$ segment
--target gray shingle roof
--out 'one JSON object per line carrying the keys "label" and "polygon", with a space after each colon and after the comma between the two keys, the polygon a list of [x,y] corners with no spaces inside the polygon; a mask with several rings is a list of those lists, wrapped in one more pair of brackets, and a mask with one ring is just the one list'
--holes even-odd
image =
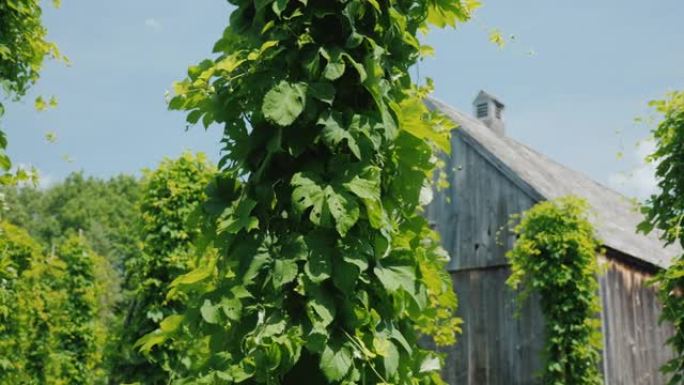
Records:
{"label": "gray shingle roof", "polygon": [[504,135],[498,135],[478,120],[451,107],[431,97],[426,102],[431,109],[437,109],[449,117],[459,126],[458,130],[462,137],[536,201],[553,199],[569,195],[579,196],[587,200],[593,209],[591,219],[605,246],[658,267],[668,267],[673,257],[683,252],[679,246],[664,246],[655,233],[649,235],[637,234],[635,230],[642,217],[633,201],[598,183],[581,173],[570,169],[554,161],[534,150]]}

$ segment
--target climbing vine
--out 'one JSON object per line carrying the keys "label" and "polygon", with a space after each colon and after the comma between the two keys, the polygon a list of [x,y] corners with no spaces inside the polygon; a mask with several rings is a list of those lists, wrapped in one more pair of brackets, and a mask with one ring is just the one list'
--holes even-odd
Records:
{"label": "climbing vine", "polygon": [[207,341],[209,352],[198,367],[178,383],[354,384],[441,384],[439,357],[416,344],[420,332],[431,335],[438,344],[454,343],[458,322],[453,315],[457,303],[445,265],[448,258],[421,213],[421,191],[429,189],[438,151],[449,151],[451,122],[427,109],[421,100],[431,89],[414,85],[407,70],[431,49],[421,44],[416,35],[432,26],[445,27],[467,20],[477,2],[465,0],[345,0],[333,2],[314,0],[235,0],[229,26],[213,48],[217,56],[189,68],[187,80],[177,83],[169,108],[188,111],[187,122],[224,125],[224,157],[220,160],[221,175],[210,184],[200,221],[205,237],[204,250],[216,249],[216,258],[205,258],[197,269],[174,280],[171,292],[188,296],[187,311],[164,318],[159,329],[138,341],[144,352],[166,341],[188,338]]}
{"label": "climbing vine", "polygon": [[0,318],[0,384],[96,384],[105,377],[101,363],[101,347],[104,343],[105,333],[100,311],[101,293],[96,282],[102,280],[96,274],[106,268],[106,261],[93,254],[80,238],[74,235],[58,248],[57,254],[46,255],[38,243],[31,239],[25,231],[4,222],[0,227]]}
{"label": "climbing vine", "polygon": [[[656,144],[656,151],[649,156],[649,160],[655,163],[659,191],[648,199],[642,208],[645,218],[638,229],[647,234],[654,229],[660,230],[660,237],[668,244],[678,244],[684,247],[684,171],[682,167],[684,163],[684,92],[674,92],[666,99],[650,103],[663,118],[661,122],[651,133]],[[684,384],[684,294],[684,255],[677,256],[670,267],[658,274],[655,281],[659,289],[659,296],[663,305],[662,320],[674,325],[675,333],[668,341],[675,354],[673,359],[668,362],[662,369],[671,376],[668,384],[673,385]]]}
{"label": "climbing vine", "polygon": [[68,237],[57,247],[56,254],[62,264],[63,273],[51,284],[51,289],[59,293],[59,299],[56,305],[52,307],[51,316],[54,327],[49,331],[50,337],[55,339],[55,345],[50,354],[51,361],[46,369],[46,384],[57,384],[87,385],[100,383],[105,376],[103,361],[103,350],[106,340],[106,331],[101,312],[102,299],[105,294],[100,291],[102,287],[97,273],[103,271],[104,259],[93,252],[83,236],[74,233]]}
{"label": "climbing vine", "polygon": [[192,242],[199,237],[198,229],[191,227],[187,223],[190,215],[205,197],[204,189],[216,171],[203,154],[193,155],[185,152],[179,159],[165,159],[156,170],[147,171],[142,182],[142,197],[140,202],[142,255],[133,254],[126,264],[128,275],[126,286],[128,292],[127,310],[112,358],[112,383],[143,383],[148,385],[167,384],[173,371],[180,372],[182,367],[192,363],[191,357],[196,344],[182,342],[157,348],[146,356],[141,355],[133,346],[138,339],[159,327],[160,321],[174,312],[182,311],[182,298],[176,297],[166,298],[167,285],[180,275],[189,271],[194,265]]}
{"label": "climbing vine", "polygon": [[39,244],[32,240],[27,233],[16,227],[2,222],[0,230],[0,384],[6,384],[27,383],[34,378],[29,357],[31,339],[38,331],[33,316],[41,311],[45,304],[30,293],[29,283],[32,283],[32,271],[41,258],[41,250]]}
{"label": "climbing vine", "polygon": [[587,219],[587,202],[571,197],[566,197],[558,200],[539,203],[522,215],[514,231],[518,238],[514,247],[507,255],[513,273],[506,282],[514,289],[523,288],[518,297],[521,303],[532,293],[538,296],[545,321],[546,338],[544,371],[542,375],[543,383],[550,385],[594,385],[603,384],[599,370],[601,342],[600,320],[595,317],[600,312],[597,277],[598,273],[597,252],[600,246],[592,226]]}
{"label": "climbing vine", "polygon": [[[7,97],[18,99],[24,96],[29,88],[38,80],[42,66],[45,57],[63,58],[55,44],[46,40],[47,31],[42,24],[42,9],[39,0],[5,0],[0,3],[0,87]],[[30,177],[25,171],[21,171],[14,175],[10,174],[11,162],[5,151],[7,146],[7,140],[5,132],[0,129],[0,170],[4,171],[0,178],[0,184],[8,184],[13,182],[15,178],[24,179]],[[0,119],[4,114],[4,106],[0,102]],[[59,7],[60,0],[52,0],[54,6]]]}

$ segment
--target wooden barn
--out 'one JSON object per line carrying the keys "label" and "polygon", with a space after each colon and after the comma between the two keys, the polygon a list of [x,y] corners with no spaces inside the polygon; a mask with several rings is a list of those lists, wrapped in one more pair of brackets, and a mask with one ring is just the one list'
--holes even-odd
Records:
{"label": "wooden barn", "polygon": [[453,155],[445,162],[451,187],[436,192],[426,214],[442,235],[443,244],[453,257],[449,266],[459,301],[459,316],[464,320],[463,331],[456,346],[448,349],[445,377],[451,385],[537,385],[542,362],[540,355],[544,342],[544,321],[538,305],[532,297],[516,317],[515,293],[507,287],[505,282],[510,273],[504,254],[514,245],[515,237],[506,229],[510,216],[524,211],[540,201],[571,195],[585,198],[593,208],[591,219],[605,247],[605,255],[596,255],[606,270],[600,278],[601,316],[604,344],[602,371],[607,385],[664,385],[667,380],[658,370],[671,354],[664,344],[671,332],[670,325],[659,325],[660,306],[654,288],[648,286],[647,281],[657,270],[666,266],[679,249],[665,249],[657,237],[635,234],[635,228],[642,218],[631,201],[580,173],[567,168],[507,136],[503,118],[504,104],[485,92],[480,92],[473,104],[475,118],[433,99],[427,102],[430,108],[440,110],[459,125],[452,138]]}

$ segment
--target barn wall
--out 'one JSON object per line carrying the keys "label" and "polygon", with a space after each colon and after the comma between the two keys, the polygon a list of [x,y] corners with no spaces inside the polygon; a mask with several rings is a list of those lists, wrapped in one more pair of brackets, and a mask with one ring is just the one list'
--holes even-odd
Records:
{"label": "barn wall", "polygon": [[427,208],[427,216],[440,232],[444,248],[449,252],[452,258],[449,270],[459,270],[506,264],[505,254],[512,246],[515,239],[506,229],[511,214],[519,213],[531,207],[535,202],[500,172],[501,171],[485,159],[468,143],[464,141],[460,133],[452,137],[452,149],[453,157],[446,159],[446,170],[450,186],[444,190],[436,192],[433,201]]}
{"label": "barn wall", "polygon": [[[425,213],[441,234],[444,246],[453,258],[450,266],[454,287],[459,299],[459,316],[464,320],[463,331],[456,346],[446,349],[448,356],[444,374],[450,385],[534,385],[539,383],[535,375],[541,368],[540,352],[543,347],[543,319],[538,304],[532,299],[520,309],[519,317],[515,316],[516,307],[515,294],[504,283],[510,272],[506,264],[505,254],[513,245],[516,238],[505,229],[511,215],[528,210],[535,202],[519,185],[511,182],[510,175],[479,153],[468,139],[455,135],[452,141],[453,157],[445,161],[450,187],[438,193]],[[602,369],[606,374],[606,385],[665,385],[666,381],[658,369],[672,353],[663,345],[671,331],[668,326],[660,327],[657,321],[660,310],[654,289],[645,284],[650,273],[639,266],[629,265],[620,259],[608,258],[606,274],[600,277],[600,292],[603,308],[602,319],[605,349]]]}
{"label": "barn wall", "polygon": [[605,259],[606,271],[600,278],[600,292],[603,310],[602,315],[602,323],[604,338],[604,369],[607,385],[663,385],[667,383],[666,378],[657,370],[672,357],[672,351],[664,345],[673,331],[670,324],[658,325],[658,318],[662,308],[658,301],[656,289],[646,284],[651,275],[647,272],[614,258]]}
{"label": "barn wall", "polygon": [[455,346],[441,350],[448,353],[443,375],[450,385],[526,385],[539,384],[534,375],[541,370],[540,352],[543,348],[544,339],[543,334],[544,325],[538,303],[533,297],[519,308],[515,299],[515,293],[506,286],[505,281],[510,273],[509,267],[496,267],[483,270],[478,269],[454,272],[452,274],[455,290],[459,298],[458,316],[464,320],[463,332]]}
{"label": "barn wall", "polygon": [[[454,288],[459,298],[458,316],[464,320],[463,331],[456,346],[444,349],[448,354],[444,375],[450,385],[534,385],[534,374],[541,370],[539,355],[543,346],[543,322],[538,305],[533,299],[518,309],[513,292],[506,286],[505,281],[509,274],[505,254],[514,244],[515,238],[507,229],[511,215],[527,210],[534,204],[534,200],[514,184],[499,168],[483,157],[467,138],[458,133],[452,137],[452,157],[445,160],[450,188],[437,192],[427,211],[427,216],[440,232],[444,246],[452,258],[450,265]],[[519,310],[519,318],[515,313]]]}
{"label": "barn wall", "polygon": [[[510,274],[510,268],[502,266],[452,272],[453,286],[459,298],[458,316],[464,320],[463,332],[455,346],[441,350],[448,354],[444,371],[444,377],[450,385],[532,385],[540,383],[535,375],[540,372],[542,363],[540,354],[544,346],[543,317],[537,301],[533,296],[519,308],[515,299],[516,293],[506,286],[505,281]],[[602,312],[601,316],[604,340],[602,369],[606,385],[664,385],[668,382],[658,369],[672,356],[671,350],[665,346],[665,342],[672,333],[672,326],[657,324],[661,308],[657,298],[656,289],[647,284],[651,273],[613,258],[603,259],[604,273],[599,277]]]}

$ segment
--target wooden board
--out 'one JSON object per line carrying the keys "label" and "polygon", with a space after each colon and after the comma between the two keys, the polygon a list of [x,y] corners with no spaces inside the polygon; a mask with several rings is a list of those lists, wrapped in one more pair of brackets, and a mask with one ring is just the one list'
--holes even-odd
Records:
{"label": "wooden board", "polygon": [[426,210],[427,217],[434,224],[441,234],[444,247],[450,253],[452,260],[449,270],[461,270],[506,264],[505,254],[513,245],[515,238],[508,230],[509,216],[522,212],[534,204],[533,200],[502,174],[502,172],[485,159],[459,136],[452,137],[453,157],[446,158],[446,170],[450,184],[447,189],[436,192],[433,201]]}

